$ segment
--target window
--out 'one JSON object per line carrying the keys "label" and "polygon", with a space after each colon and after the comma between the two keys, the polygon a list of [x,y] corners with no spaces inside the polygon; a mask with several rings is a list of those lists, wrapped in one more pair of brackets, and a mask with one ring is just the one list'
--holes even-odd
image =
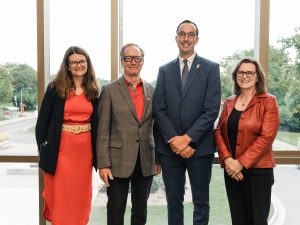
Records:
{"label": "window", "polygon": [[[299,48],[300,34],[300,16],[297,10],[300,6],[299,1],[290,0],[285,1],[270,1],[270,35],[269,58],[269,91],[276,96],[279,105],[281,121],[281,125],[274,144],[274,149],[279,150],[300,150],[300,86],[300,74],[299,63],[300,56]],[[275,179],[275,183],[273,189],[273,193],[278,199],[279,212],[284,224],[294,224],[299,221],[298,212],[290,199],[293,199],[298,191],[299,171],[299,165],[279,165],[274,169]]]}
{"label": "window", "polygon": [[300,3],[292,0],[284,1],[285,5],[280,1],[272,1],[270,7],[270,43],[269,52],[270,56],[269,69],[269,91],[276,96],[279,104],[281,120],[281,126],[276,139],[275,146],[276,149],[292,150],[300,150],[300,79],[300,73],[299,64],[300,60],[299,45],[300,37],[300,16],[296,9],[300,7]]}
{"label": "window", "polygon": [[34,133],[34,126],[36,119],[37,94],[36,55],[36,11],[35,0],[24,1],[16,0],[7,1],[1,7],[2,11],[0,17],[1,29],[3,30],[0,45],[1,50],[0,55],[0,121],[1,125],[0,132],[0,155],[37,155]]}
{"label": "window", "polygon": [[196,50],[199,55],[218,62],[223,58],[231,55],[238,51],[253,49],[254,41],[254,1],[240,1],[236,0],[228,2],[219,0],[205,1],[190,0],[183,2],[178,0],[174,0],[143,2],[136,0],[131,1],[123,1],[122,20],[122,28],[123,36],[121,37],[121,43],[125,44],[129,42],[134,42],[141,46],[145,51],[145,60],[143,69],[141,72],[143,78],[149,82],[155,81],[160,66],[174,59],[178,56],[178,49],[175,40],[177,25],[184,20],[189,19],[196,23],[199,29],[199,41]]}
{"label": "window", "polygon": [[[133,42],[139,45],[145,50],[145,59],[144,66],[141,73],[141,77],[154,85],[158,71],[158,67],[174,59],[178,56],[178,49],[175,42],[176,30],[179,23],[186,19],[192,20],[198,25],[199,31],[199,42],[196,49],[197,53],[202,56],[218,62],[238,51],[253,49],[254,41],[254,1],[249,1],[241,3],[240,1],[225,2],[218,0],[202,2],[194,0],[190,0],[183,3],[182,1],[159,1],[159,7],[151,2],[143,2],[136,0],[131,1],[122,1],[120,28],[122,34],[120,37],[120,45]],[[211,220],[212,224],[218,224],[225,221],[230,225],[230,217],[223,178],[223,172],[218,165],[213,167],[213,173],[211,187]],[[153,182],[152,193],[149,200],[148,217],[147,224],[167,224],[167,211],[166,202],[162,177],[158,175]],[[106,199],[105,193],[100,193],[94,202],[94,206],[91,217],[94,219],[89,224],[96,224],[94,220],[98,222],[106,219],[105,205],[102,199]],[[185,214],[186,224],[192,224],[192,211],[191,194],[189,186],[189,181],[187,180],[186,185]],[[128,209],[124,220],[129,224],[130,212]],[[235,61],[230,60],[228,66],[230,67]],[[187,6],[188,10],[183,10],[183,5]],[[248,9],[246,10],[236,10],[236,8]],[[127,202],[130,206],[130,197]],[[222,218],[217,216],[222,214]]]}
{"label": "window", "polygon": [[[36,79],[37,59],[36,4],[39,0],[4,0],[1,5],[0,24],[2,29],[0,47],[0,199],[0,224],[38,224],[38,171],[36,161],[37,152],[34,135],[34,126],[37,114],[37,83]],[[177,0],[144,2],[134,0],[119,2],[122,7],[116,20],[120,18],[120,45],[130,42],[136,42],[145,50],[146,54],[142,77],[149,82],[155,82],[159,66],[175,58],[178,54],[175,39],[177,25],[186,18],[198,23],[200,39],[196,49],[199,55],[221,63],[223,97],[229,96],[231,83],[229,75],[235,60],[243,56],[253,56],[255,14],[254,9],[255,1],[244,1],[234,0],[227,2],[219,0],[204,1],[189,0],[184,2]],[[281,109],[282,125],[276,141],[286,145],[275,145],[275,149],[300,150],[299,121],[299,86],[299,70],[296,66],[299,62],[299,48],[291,37],[298,38],[300,20],[298,11],[299,3],[293,0],[275,1],[271,2],[270,17],[270,45],[269,92],[276,95]],[[112,37],[110,23],[111,2],[93,0],[81,1],[51,0],[50,5],[50,49],[50,75],[56,74],[65,51],[71,45],[80,45],[88,51],[92,59],[98,78],[107,82],[115,75],[111,73],[111,43]],[[279,166],[275,170],[275,183],[273,191],[286,208],[285,224],[293,224],[298,221],[296,208],[290,200],[295,197],[296,189],[299,185],[299,165]],[[221,221],[230,225],[229,215],[221,170],[217,164],[213,169],[211,188],[211,197],[211,218],[222,214],[218,209],[224,207],[226,217]],[[93,173],[93,207],[89,224],[98,224],[106,219],[105,200],[105,191],[98,175]],[[149,214],[157,215],[155,210],[165,208],[165,199],[157,201],[152,194]],[[26,163],[7,163],[6,156],[16,159],[31,157]],[[186,199],[187,217],[191,219],[190,200]],[[161,224],[167,223],[165,211],[158,219]],[[127,209],[125,221],[129,221],[129,214]],[[155,223],[154,218],[149,218],[149,224]],[[161,176],[155,183],[162,183]],[[159,189],[164,197],[162,184]],[[151,205],[155,200],[159,205]],[[183,4],[187,9],[183,9]],[[286,183],[290,184],[287,188]]]}
{"label": "window", "polygon": [[97,78],[104,80],[110,81],[111,74],[110,73],[110,22],[110,1],[104,1],[90,0],[84,1],[76,0],[72,1],[60,0],[50,1],[50,74],[53,75],[57,72],[65,52],[67,48],[73,45],[77,45],[85,49],[90,56],[96,73]]}

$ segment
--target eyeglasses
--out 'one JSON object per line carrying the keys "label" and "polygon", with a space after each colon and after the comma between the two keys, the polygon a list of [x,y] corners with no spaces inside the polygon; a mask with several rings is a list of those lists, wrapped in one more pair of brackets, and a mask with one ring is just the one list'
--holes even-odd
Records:
{"label": "eyeglasses", "polygon": [[246,77],[251,78],[254,76],[256,72],[254,71],[238,71],[237,73],[237,77],[244,77],[242,76],[246,75]]}
{"label": "eyeglasses", "polygon": [[78,66],[78,64],[81,66],[86,66],[87,62],[86,60],[81,60],[79,61],[69,61],[69,65],[72,67],[74,67]]}
{"label": "eyeglasses", "polygon": [[132,62],[133,58],[136,63],[141,63],[142,62],[144,58],[141,56],[124,56],[122,59],[123,61],[128,62]]}
{"label": "eyeglasses", "polygon": [[197,36],[196,33],[192,32],[186,33],[182,31],[178,33],[177,32],[177,36],[181,39],[184,39],[187,35],[188,39],[192,39],[196,37]]}

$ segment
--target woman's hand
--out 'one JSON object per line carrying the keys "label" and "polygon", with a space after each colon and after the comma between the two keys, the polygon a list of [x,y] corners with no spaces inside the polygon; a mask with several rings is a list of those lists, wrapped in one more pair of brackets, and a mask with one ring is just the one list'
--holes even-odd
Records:
{"label": "woman's hand", "polygon": [[228,175],[232,178],[238,181],[243,179],[244,178],[242,173],[241,172],[242,168],[243,170],[243,165],[236,159],[231,158],[233,157],[229,157],[224,160],[225,165],[225,169]]}

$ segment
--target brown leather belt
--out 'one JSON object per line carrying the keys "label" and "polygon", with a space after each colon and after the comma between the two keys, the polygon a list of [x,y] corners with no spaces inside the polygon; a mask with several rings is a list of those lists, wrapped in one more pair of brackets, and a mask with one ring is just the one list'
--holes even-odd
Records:
{"label": "brown leather belt", "polygon": [[62,131],[70,132],[76,134],[77,134],[90,131],[91,129],[91,124],[89,123],[81,125],[71,125],[63,124],[62,127]]}

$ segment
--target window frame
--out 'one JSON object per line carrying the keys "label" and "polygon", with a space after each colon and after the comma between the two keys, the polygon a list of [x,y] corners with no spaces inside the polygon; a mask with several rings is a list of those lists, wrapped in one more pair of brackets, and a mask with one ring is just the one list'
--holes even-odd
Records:
{"label": "window frame", "polygon": [[[50,49],[49,44],[49,0],[36,0],[37,12],[37,62],[38,90],[38,105],[40,106],[46,87],[49,81],[50,67],[49,59],[50,55],[49,53]],[[270,0],[256,0],[255,19],[256,28],[255,31],[255,56],[261,63],[267,75],[268,75],[269,48],[269,28],[270,6]],[[111,80],[117,79],[120,70],[119,57],[119,50],[121,45],[122,35],[120,24],[122,23],[121,18],[122,0],[112,0],[111,3]],[[277,164],[300,164],[300,151],[291,151],[287,149],[286,150],[274,151],[275,159]],[[39,156],[0,156],[0,163],[39,163]],[[42,192],[44,188],[44,180],[43,171],[39,170],[38,176],[39,182],[39,225],[46,225],[46,222],[43,217],[43,210],[44,204],[42,196]],[[212,163],[219,164],[219,160],[217,156]]]}

